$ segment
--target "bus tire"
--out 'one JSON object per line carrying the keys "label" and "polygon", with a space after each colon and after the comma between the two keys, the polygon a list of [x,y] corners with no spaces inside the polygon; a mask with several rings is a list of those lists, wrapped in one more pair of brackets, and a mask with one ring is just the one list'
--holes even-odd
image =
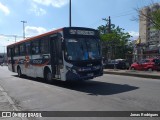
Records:
{"label": "bus tire", "polygon": [[46,82],[51,83],[52,81],[52,74],[50,70],[49,69],[45,69],[44,74],[44,78]]}
{"label": "bus tire", "polygon": [[21,68],[19,66],[17,69],[18,77],[22,77]]}

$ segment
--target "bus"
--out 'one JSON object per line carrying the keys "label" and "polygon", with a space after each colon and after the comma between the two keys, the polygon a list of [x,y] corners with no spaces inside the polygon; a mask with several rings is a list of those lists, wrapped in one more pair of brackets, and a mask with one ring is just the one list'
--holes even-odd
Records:
{"label": "bus", "polygon": [[100,40],[99,33],[97,30],[89,28],[75,27],[65,27],[60,29],[49,32],[36,36],[21,41],[7,46],[8,68],[10,71],[18,73],[19,78],[24,75],[36,78],[43,78],[47,81],[50,82],[55,79],[64,81],[75,80],[85,80],[92,79],[99,76],[103,76],[103,71],[102,56]]}
{"label": "bus", "polygon": [[4,59],[4,55],[0,54],[0,65],[3,65]]}

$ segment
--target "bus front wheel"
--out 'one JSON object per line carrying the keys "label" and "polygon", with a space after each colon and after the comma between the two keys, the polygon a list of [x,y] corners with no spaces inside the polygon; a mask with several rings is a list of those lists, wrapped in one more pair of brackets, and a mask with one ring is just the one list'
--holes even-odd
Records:
{"label": "bus front wheel", "polygon": [[44,76],[45,81],[47,81],[49,83],[53,82],[52,81],[52,75],[51,71],[47,69],[46,71],[45,69]]}
{"label": "bus front wheel", "polygon": [[18,77],[22,77],[22,75],[20,67],[17,68]]}

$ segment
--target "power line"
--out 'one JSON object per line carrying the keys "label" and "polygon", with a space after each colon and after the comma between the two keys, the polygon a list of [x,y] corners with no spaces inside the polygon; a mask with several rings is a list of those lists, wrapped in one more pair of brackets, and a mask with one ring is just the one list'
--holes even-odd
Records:
{"label": "power line", "polygon": [[134,13],[130,13],[121,15],[116,16],[112,16],[112,18],[122,17],[131,15],[136,13],[137,12],[132,12]]}
{"label": "power line", "polygon": [[[133,10],[129,10],[125,9],[127,10],[116,13],[120,15],[115,16],[117,15],[112,15],[110,16],[114,19],[115,18],[127,16],[131,15],[136,13],[137,12]],[[103,20],[100,19],[98,20],[93,23],[87,26],[89,27],[93,26],[101,22]]]}
{"label": "power line", "polygon": [[[133,12],[133,13],[124,14],[116,16],[111,16],[113,19],[116,18],[127,16],[135,14],[137,12]],[[89,26],[89,27],[94,25],[99,23],[101,23],[99,22],[103,20],[97,20],[97,21],[87,26]]]}
{"label": "power line", "polygon": [[115,14],[126,14],[134,11],[133,8],[132,10],[128,10],[122,11],[120,13],[120,11],[117,13]]}
{"label": "power line", "polygon": [[23,38],[23,36],[14,35],[10,35],[0,34],[0,36],[9,37],[14,37],[15,39],[15,43],[16,41],[16,39],[19,38]]}
{"label": "power line", "polygon": [[103,19],[99,19],[93,23],[89,25],[86,26],[90,27],[91,27],[91,26],[99,24],[102,20]]}
{"label": "power line", "polygon": [[0,36],[11,37],[16,37],[14,36],[21,38],[23,38],[23,36],[14,35],[10,35],[0,34]]}

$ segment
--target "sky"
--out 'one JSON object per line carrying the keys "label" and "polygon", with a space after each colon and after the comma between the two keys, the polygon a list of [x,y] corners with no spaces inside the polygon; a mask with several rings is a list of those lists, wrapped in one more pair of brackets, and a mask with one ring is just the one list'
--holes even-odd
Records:
{"label": "sky", "polygon": [[[29,37],[37,35],[56,29],[69,26],[69,0],[0,0],[0,53],[6,52],[6,46],[10,44],[23,39],[23,23],[20,21],[26,21],[25,26],[25,37]],[[72,26],[81,27],[85,27],[97,29],[98,26],[105,25],[106,23],[103,18],[111,17],[111,23],[121,27],[125,29],[125,32],[129,32],[133,37],[130,39],[136,39],[139,35],[139,25],[138,21],[133,21],[134,18],[138,16],[138,15],[135,9],[144,7],[154,2],[155,3],[160,2],[160,0],[72,0]],[[15,36],[17,36],[16,38],[15,40]]]}

